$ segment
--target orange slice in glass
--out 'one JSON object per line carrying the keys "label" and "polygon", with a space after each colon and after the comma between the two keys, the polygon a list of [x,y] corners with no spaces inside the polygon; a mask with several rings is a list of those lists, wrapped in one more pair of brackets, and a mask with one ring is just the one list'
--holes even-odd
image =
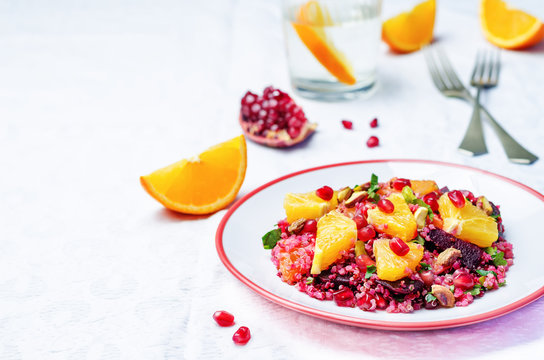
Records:
{"label": "orange slice in glass", "polygon": [[402,13],[385,21],[382,27],[382,40],[387,43],[393,51],[403,53],[415,51],[430,43],[433,37],[433,33],[436,5],[435,0],[428,0],[417,5],[411,11]]}
{"label": "orange slice in glass", "polygon": [[351,66],[344,54],[336,48],[325,32],[325,27],[334,25],[327,9],[323,7],[315,0],[311,0],[300,7],[296,17],[296,21],[292,23],[293,28],[301,40],[308,49],[327,71],[340,82],[349,85],[357,83]]}
{"label": "orange slice in glass", "polygon": [[167,208],[178,212],[190,214],[205,214],[212,213],[225,207],[234,200],[244,180],[247,161],[245,139],[242,135],[212,147],[193,158],[185,159],[165,167],[145,176],[140,177],[141,184],[148,193]]}
{"label": "orange slice in glass", "polygon": [[482,0],[480,17],[482,29],[487,40],[499,47],[507,49],[519,49],[528,47],[534,45],[539,42],[544,38],[544,24],[538,19],[520,10],[510,8],[504,1],[498,0]]}

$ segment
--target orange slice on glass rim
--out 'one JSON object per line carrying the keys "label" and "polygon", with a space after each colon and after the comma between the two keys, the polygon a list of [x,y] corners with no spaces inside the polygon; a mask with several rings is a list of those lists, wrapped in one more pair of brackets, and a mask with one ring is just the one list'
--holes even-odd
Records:
{"label": "orange slice on glass rim", "polygon": [[387,43],[392,50],[397,52],[404,53],[410,52],[418,50],[432,41],[435,17],[436,5],[435,0],[427,0],[415,6],[411,11],[402,13],[385,21],[382,27],[382,40]]}
{"label": "orange slice on glass rim", "polygon": [[325,31],[325,26],[333,26],[334,24],[326,7],[321,7],[318,1],[310,0],[300,7],[296,17],[296,21],[292,23],[293,28],[306,47],[328,72],[340,82],[349,85],[355,84],[356,80],[351,65],[343,53],[337,49],[327,35]]}
{"label": "orange slice on glass rim", "polygon": [[504,1],[498,0],[482,0],[480,16],[481,24],[484,34],[488,41],[499,47],[507,49],[522,49],[536,44],[544,38],[544,24],[537,18],[520,10],[510,8]]}
{"label": "orange slice on glass rim", "polygon": [[168,209],[187,214],[208,214],[222,209],[232,202],[238,193],[245,176],[247,160],[245,137],[241,135],[223,143],[213,146],[195,157],[185,159],[155,171],[148,175],[140,177],[141,184],[148,193]]}

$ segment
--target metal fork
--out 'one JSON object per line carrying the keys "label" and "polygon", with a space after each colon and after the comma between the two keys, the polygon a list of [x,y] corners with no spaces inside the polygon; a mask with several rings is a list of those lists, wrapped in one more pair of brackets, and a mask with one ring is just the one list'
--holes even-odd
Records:
{"label": "metal fork", "polygon": [[476,62],[471,77],[470,84],[477,89],[473,112],[464,137],[459,147],[459,151],[466,152],[470,155],[479,155],[487,153],[487,149],[485,144],[484,135],[481,123],[480,112],[481,112],[480,97],[481,90],[493,87],[497,85],[500,71],[500,53],[498,50],[493,58],[490,52],[488,56],[485,52],[479,51],[477,55]]}
{"label": "metal fork", "polygon": [[[463,99],[473,105],[475,105],[476,100],[464,86],[460,81],[443,50],[439,46],[434,52],[432,44],[424,49],[424,55],[433,81],[435,85],[442,94],[448,97]],[[510,161],[521,164],[531,164],[539,158],[520,145],[516,140],[511,137],[489,113],[485,107],[480,106],[480,109],[485,115],[499,139]],[[485,142],[481,141],[484,145],[485,152]]]}

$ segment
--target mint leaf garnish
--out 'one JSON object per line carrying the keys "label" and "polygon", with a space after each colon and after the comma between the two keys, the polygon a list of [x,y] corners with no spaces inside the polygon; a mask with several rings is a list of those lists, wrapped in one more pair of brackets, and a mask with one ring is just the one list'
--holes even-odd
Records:
{"label": "mint leaf garnish", "polygon": [[281,238],[281,230],[279,229],[275,229],[266,233],[262,238],[263,248],[266,249],[273,249],[276,245],[276,244]]}
{"label": "mint leaf garnish", "polygon": [[423,262],[420,262],[420,264],[421,268],[425,270],[429,270],[431,269],[431,265],[428,264]]}
{"label": "mint leaf garnish", "polygon": [[367,265],[367,270],[365,275],[365,279],[369,279],[376,271],[376,266],[374,265],[369,265],[368,267]]}
{"label": "mint leaf garnish", "polygon": [[425,240],[422,236],[418,234],[417,238],[413,240],[413,242],[419,244],[419,245],[423,245],[425,244]]}
{"label": "mint leaf garnish", "polygon": [[507,261],[505,260],[504,259],[504,253],[500,251],[499,250],[495,256],[493,256],[493,262],[495,266],[500,266],[500,265],[504,266],[507,265]]}
{"label": "mint leaf garnish", "polygon": [[476,284],[473,289],[467,291],[464,293],[468,293],[474,296],[479,295],[481,292],[481,286],[480,284]]}
{"label": "mint leaf garnish", "polygon": [[429,303],[430,302],[437,300],[437,298],[433,295],[430,293],[428,293],[425,297],[425,301]]}
{"label": "mint leaf garnish", "polygon": [[380,198],[378,194],[376,193],[380,188],[378,181],[378,176],[373,173],[371,176],[370,186],[368,190],[367,189],[368,197],[369,198],[375,201],[379,201]]}
{"label": "mint leaf garnish", "polygon": [[476,269],[475,272],[482,276],[486,276],[491,273],[495,275],[497,278],[497,273],[493,271],[488,271],[484,270]]}

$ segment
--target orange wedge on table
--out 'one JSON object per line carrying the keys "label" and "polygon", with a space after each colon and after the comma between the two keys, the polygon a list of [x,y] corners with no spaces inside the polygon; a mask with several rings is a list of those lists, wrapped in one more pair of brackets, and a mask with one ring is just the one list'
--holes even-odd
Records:
{"label": "orange wedge on table", "polygon": [[165,167],[145,176],[140,177],[141,184],[148,193],[167,208],[176,211],[189,214],[205,214],[212,213],[225,207],[234,200],[244,180],[247,161],[245,139],[242,135],[212,147],[193,158],[185,159]]}
{"label": "orange wedge on table", "polygon": [[528,47],[534,45],[539,42],[544,38],[544,25],[540,20],[520,10],[510,8],[504,1],[498,0],[482,0],[480,17],[482,27],[484,34],[488,41],[499,47],[507,49],[519,49]]}
{"label": "orange wedge on table", "polygon": [[435,0],[428,0],[417,5],[411,11],[402,13],[385,21],[382,27],[382,40],[387,43],[393,51],[404,53],[418,50],[432,41],[435,16],[436,4]]}
{"label": "orange wedge on table", "polygon": [[337,49],[327,35],[325,29],[328,26],[333,26],[334,24],[326,7],[322,8],[316,0],[311,0],[300,7],[296,16],[296,21],[291,23],[294,29],[300,39],[317,60],[326,68],[328,72],[340,82],[351,86],[357,82],[350,64],[343,53]]}

